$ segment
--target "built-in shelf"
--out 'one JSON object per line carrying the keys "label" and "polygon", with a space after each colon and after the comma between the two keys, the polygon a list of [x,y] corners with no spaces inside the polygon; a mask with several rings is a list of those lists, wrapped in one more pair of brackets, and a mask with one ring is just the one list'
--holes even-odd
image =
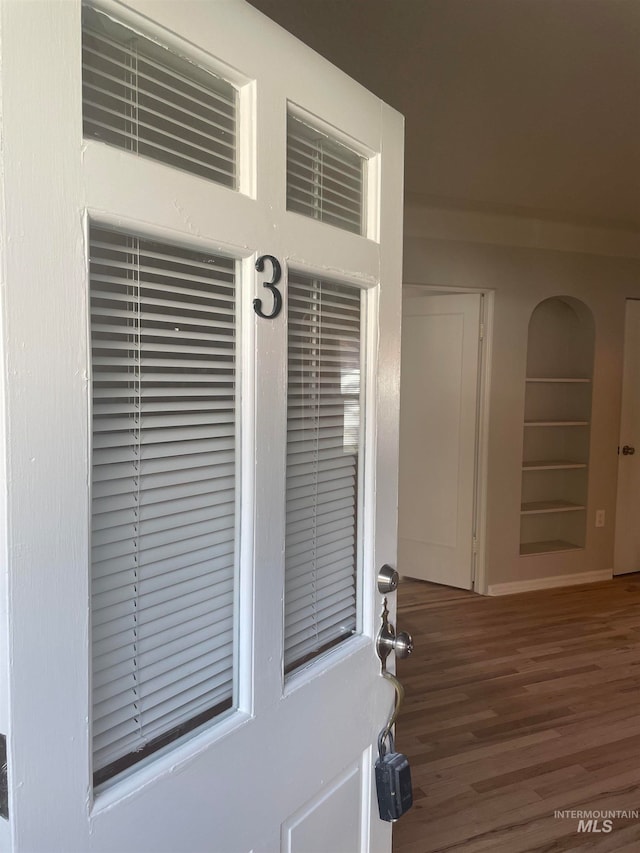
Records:
{"label": "built-in shelf", "polygon": [[587,384],[591,382],[591,378],[576,378],[554,377],[527,377],[525,382],[534,383],[565,383],[569,384],[574,383],[578,383]]}
{"label": "built-in shelf", "polygon": [[[585,548],[589,481],[590,429],[593,384],[592,379],[595,328],[591,312],[585,304],[568,295],[544,299],[533,311],[529,324],[524,396],[520,515],[520,555],[527,556],[551,555]],[[541,565],[538,570],[544,575],[546,570]]]}
{"label": "built-in shelf", "polygon": [[563,540],[548,540],[544,541],[521,543],[520,548],[520,555],[523,556],[549,554],[566,551],[583,550],[582,546]]}
{"label": "built-in shelf", "polygon": [[541,460],[539,461],[524,461],[522,467],[524,471],[566,470],[577,469],[585,469],[588,465],[583,462],[577,462],[566,460]]}
{"label": "built-in shelf", "polygon": [[534,501],[521,504],[521,515],[529,515],[580,511],[585,509],[584,505],[574,503],[562,500],[550,500],[546,501]]}
{"label": "built-in shelf", "polygon": [[524,421],[524,427],[569,427],[588,426],[590,421],[585,420],[537,420],[533,421]]}

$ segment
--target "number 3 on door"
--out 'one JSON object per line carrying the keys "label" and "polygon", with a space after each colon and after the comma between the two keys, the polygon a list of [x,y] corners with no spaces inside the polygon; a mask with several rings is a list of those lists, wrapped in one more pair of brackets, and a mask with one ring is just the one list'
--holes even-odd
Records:
{"label": "number 3 on door", "polygon": [[265,260],[270,261],[272,268],[272,277],[270,281],[263,282],[263,286],[267,288],[272,292],[274,299],[273,308],[271,314],[265,314],[262,310],[262,301],[259,297],[254,298],[253,302],[254,310],[259,317],[266,319],[275,319],[279,314],[282,308],[282,295],[278,289],[277,286],[281,278],[281,266],[278,260],[272,255],[262,255],[256,261],[255,267],[258,272],[264,272]]}

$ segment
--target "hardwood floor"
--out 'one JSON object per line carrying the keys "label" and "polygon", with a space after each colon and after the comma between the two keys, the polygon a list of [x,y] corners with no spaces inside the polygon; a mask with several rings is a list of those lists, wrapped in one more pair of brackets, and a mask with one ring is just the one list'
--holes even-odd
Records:
{"label": "hardwood floor", "polygon": [[[439,850],[472,853],[556,853],[569,850],[640,853],[640,574],[619,577],[610,582],[494,598],[415,581],[402,581],[399,591],[397,627],[412,632],[416,647],[411,659],[399,662],[398,673],[407,690],[405,704],[398,723],[396,746],[410,757],[414,790],[414,807],[394,828],[394,853],[434,853]],[[605,810],[636,811],[637,816],[613,818],[610,832],[578,831],[579,816],[556,818],[555,810]],[[607,829],[600,818],[597,829]]]}

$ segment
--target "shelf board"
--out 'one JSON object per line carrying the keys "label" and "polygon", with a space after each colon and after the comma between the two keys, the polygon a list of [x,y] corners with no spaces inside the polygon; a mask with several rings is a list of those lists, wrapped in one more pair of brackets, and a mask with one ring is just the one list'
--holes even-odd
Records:
{"label": "shelf board", "polygon": [[524,427],[567,427],[588,426],[590,421],[585,420],[537,420],[533,421],[524,421]]}
{"label": "shelf board", "polygon": [[521,504],[521,515],[527,515],[581,511],[587,508],[583,505],[577,504],[562,500],[555,501],[536,501]]}
{"label": "shelf board", "polygon": [[550,540],[525,543],[520,544],[520,556],[530,556],[555,553],[565,551],[583,550],[582,546],[577,545],[563,540]]}
{"label": "shelf board", "polygon": [[577,462],[566,460],[542,460],[540,461],[524,461],[522,467],[524,471],[562,470],[577,469],[583,469],[587,468],[587,462]]}
{"label": "shelf board", "polygon": [[527,377],[525,382],[536,383],[575,383],[586,384],[591,382],[591,378],[576,378],[554,377]]}

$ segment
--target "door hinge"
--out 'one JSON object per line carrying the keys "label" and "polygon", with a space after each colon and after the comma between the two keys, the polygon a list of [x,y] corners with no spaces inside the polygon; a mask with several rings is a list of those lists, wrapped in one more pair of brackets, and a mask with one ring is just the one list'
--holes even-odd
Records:
{"label": "door hinge", "polygon": [[482,341],[484,340],[485,332],[485,325],[482,321],[480,324],[479,331],[479,340]]}
{"label": "door hinge", "polygon": [[478,553],[478,541],[477,537],[474,536],[472,539],[472,553],[475,555],[479,554]]}
{"label": "door hinge", "polygon": [[8,777],[7,760],[6,735],[0,733],[0,816],[8,820],[9,815],[8,804]]}

